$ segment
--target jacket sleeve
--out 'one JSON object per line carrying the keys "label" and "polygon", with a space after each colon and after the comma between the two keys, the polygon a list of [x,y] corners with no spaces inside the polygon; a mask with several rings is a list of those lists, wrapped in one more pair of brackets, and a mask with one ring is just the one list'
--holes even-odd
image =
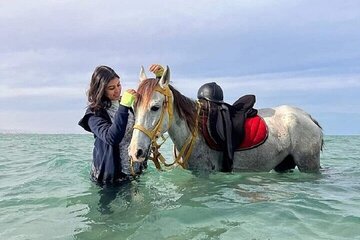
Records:
{"label": "jacket sleeve", "polygon": [[103,117],[97,115],[93,115],[89,117],[88,122],[89,127],[94,134],[103,141],[108,144],[111,145],[119,144],[123,138],[125,133],[126,127],[128,120],[128,108],[120,105],[118,110],[114,118],[113,124]]}

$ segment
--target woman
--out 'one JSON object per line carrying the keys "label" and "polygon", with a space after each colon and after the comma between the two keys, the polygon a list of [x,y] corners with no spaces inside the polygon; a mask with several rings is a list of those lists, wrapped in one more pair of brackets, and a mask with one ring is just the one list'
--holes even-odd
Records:
{"label": "woman", "polygon": [[[80,120],[79,125],[88,131],[93,133],[95,139],[93,153],[93,159],[91,171],[91,178],[100,184],[115,184],[127,179],[130,173],[129,166],[129,161],[127,149],[130,142],[132,132],[132,128],[134,124],[134,116],[132,110],[132,106],[136,98],[136,91],[132,89],[127,90],[121,98],[121,89],[120,77],[116,74],[114,70],[107,66],[97,66],[92,76],[88,93],[88,100],[89,104],[84,117]],[[162,74],[163,69],[160,65],[154,64],[149,68],[157,77]],[[135,171],[140,174],[142,170],[147,165],[135,165]]]}

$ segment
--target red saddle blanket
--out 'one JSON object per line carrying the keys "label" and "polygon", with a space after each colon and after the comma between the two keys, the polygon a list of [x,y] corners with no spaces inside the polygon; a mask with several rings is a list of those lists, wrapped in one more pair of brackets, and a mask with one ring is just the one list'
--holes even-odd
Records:
{"label": "red saddle blanket", "polygon": [[[265,142],[267,138],[268,134],[268,129],[266,124],[262,117],[257,115],[246,119],[244,125],[244,138],[242,142],[239,146],[234,149],[236,151],[247,150],[258,146]],[[205,139],[210,148],[221,151],[221,146],[217,143],[214,140],[210,135],[208,127],[202,125],[202,132]],[[203,124],[207,123],[203,120]]]}
{"label": "red saddle blanket", "polygon": [[261,117],[257,115],[256,116],[251,118],[247,118],[244,125],[245,131],[244,139],[242,143],[234,150],[244,150],[256,147],[262,144],[267,139],[268,133],[267,125],[266,124],[262,117]]}

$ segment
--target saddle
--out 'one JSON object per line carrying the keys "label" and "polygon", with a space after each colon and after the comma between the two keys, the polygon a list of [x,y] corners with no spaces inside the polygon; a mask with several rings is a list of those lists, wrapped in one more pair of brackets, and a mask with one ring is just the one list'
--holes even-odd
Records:
{"label": "saddle", "polygon": [[241,97],[232,105],[225,103],[218,103],[202,99],[199,101],[201,106],[200,115],[200,128],[206,142],[211,149],[224,152],[224,159],[222,169],[222,171],[231,171],[233,163],[234,152],[237,151],[247,150],[258,146],[265,142],[268,133],[266,123],[261,117],[257,115],[257,110],[253,108],[256,100],[254,95],[246,95]]}

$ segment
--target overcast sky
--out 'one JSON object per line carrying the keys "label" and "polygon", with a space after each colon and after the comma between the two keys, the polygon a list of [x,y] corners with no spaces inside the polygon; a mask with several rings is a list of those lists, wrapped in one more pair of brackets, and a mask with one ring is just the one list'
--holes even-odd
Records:
{"label": "overcast sky", "polygon": [[147,67],[153,62],[171,66],[172,85],[187,96],[195,98],[198,88],[206,82],[215,81],[223,87],[226,102],[233,103],[240,95],[255,94],[257,98],[256,108],[272,107],[283,104],[289,104],[302,108],[319,121],[327,135],[338,134],[360,134],[360,1],[294,0],[249,0],[217,1],[207,0],[187,1],[181,0],[169,1],[99,1],[12,0],[0,2],[0,131],[5,132],[11,131],[33,133],[85,133],[77,124],[84,113],[86,106],[86,93],[92,72],[96,66],[104,64],[112,67],[120,76],[124,88],[136,88],[141,64]]}

